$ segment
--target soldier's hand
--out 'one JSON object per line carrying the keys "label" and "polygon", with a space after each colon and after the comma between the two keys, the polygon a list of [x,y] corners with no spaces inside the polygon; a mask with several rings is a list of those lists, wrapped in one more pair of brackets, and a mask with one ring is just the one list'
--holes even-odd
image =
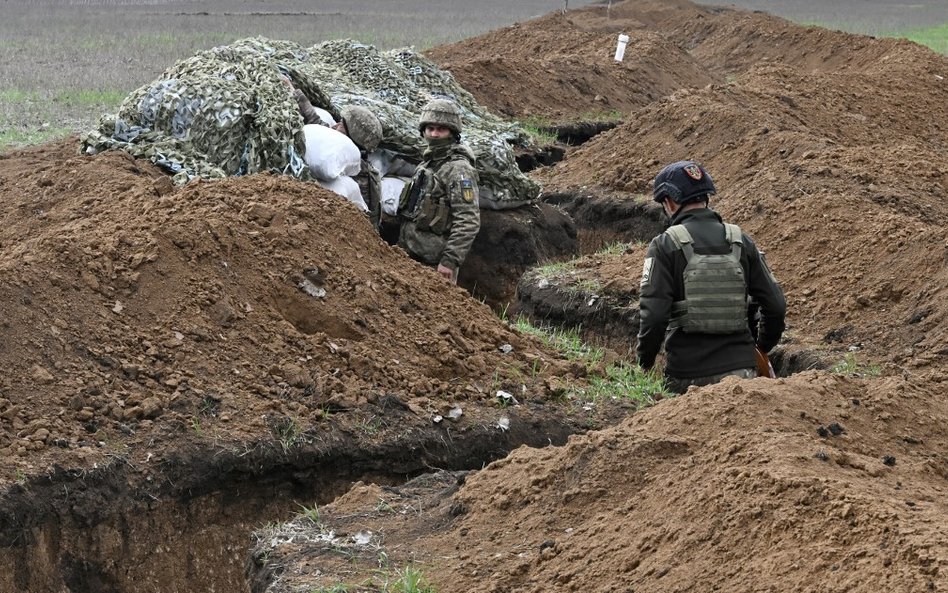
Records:
{"label": "soldier's hand", "polygon": [[283,75],[281,75],[280,79],[282,84],[291,91],[295,90],[291,81],[287,76]]}
{"label": "soldier's hand", "polygon": [[447,267],[441,264],[439,264],[437,268],[437,272],[442,276],[447,279],[453,281],[454,277],[454,271]]}

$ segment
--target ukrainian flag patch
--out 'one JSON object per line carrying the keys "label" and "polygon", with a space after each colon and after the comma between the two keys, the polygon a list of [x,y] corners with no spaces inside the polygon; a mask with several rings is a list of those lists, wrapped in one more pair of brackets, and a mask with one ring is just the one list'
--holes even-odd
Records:
{"label": "ukrainian flag patch", "polygon": [[461,195],[464,201],[469,203],[473,202],[474,198],[474,184],[472,180],[463,177],[460,181]]}

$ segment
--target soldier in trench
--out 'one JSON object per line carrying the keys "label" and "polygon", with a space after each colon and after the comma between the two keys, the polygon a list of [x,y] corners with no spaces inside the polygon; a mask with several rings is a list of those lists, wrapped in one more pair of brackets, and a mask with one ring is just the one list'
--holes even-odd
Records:
{"label": "soldier in trench", "polygon": [[[776,346],[785,327],[786,304],[783,292],[753,240],[736,225],[726,224],[718,214],[708,207],[710,196],[717,193],[712,178],[699,164],[691,161],[680,161],[664,167],[654,180],[653,199],[662,205],[671,225],[666,231],[652,240],[647,249],[640,286],[640,327],[636,351],[638,364],[645,370],[651,369],[663,344],[666,352],[665,377],[670,391],[682,394],[690,385],[709,385],[731,375],[746,378],[757,377],[756,348],[766,353]],[[759,325],[753,333],[748,321],[748,303],[752,300],[759,309]]]}
{"label": "soldier in trench", "polygon": [[411,181],[404,188],[399,202],[398,219],[400,226],[398,244],[415,260],[435,268],[440,275],[451,282],[456,283],[459,268],[464,261],[480,228],[477,176],[474,166],[474,156],[468,147],[460,142],[462,127],[459,109],[451,100],[437,99],[431,101],[422,108],[418,129],[427,143],[427,147]]}
{"label": "soldier in trench", "polygon": [[359,186],[361,194],[368,208],[368,214],[373,227],[378,230],[380,224],[382,191],[380,174],[368,160],[368,154],[377,148],[382,139],[382,126],[377,117],[367,108],[359,106],[346,106],[340,110],[340,121],[331,126],[324,122],[315,108],[303,92],[293,86],[288,77],[282,77],[283,83],[292,93],[297,103],[305,124],[316,124],[330,127],[348,136],[359,149],[361,157],[360,172],[352,177]]}

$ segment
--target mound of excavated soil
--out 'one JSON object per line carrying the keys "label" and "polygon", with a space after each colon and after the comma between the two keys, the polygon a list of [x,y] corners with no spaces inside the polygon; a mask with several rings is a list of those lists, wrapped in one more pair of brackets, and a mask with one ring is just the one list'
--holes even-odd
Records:
{"label": "mound of excavated soil", "polygon": [[[166,175],[117,151],[95,157],[75,156],[75,141],[68,142],[5,155],[0,162],[0,316],[4,333],[0,351],[0,480],[9,484],[17,470],[29,475],[54,463],[84,468],[118,451],[137,459],[162,457],[163,447],[178,447],[214,434],[226,440],[270,438],[272,418],[292,419],[303,430],[334,414],[394,397],[413,410],[423,425],[455,404],[494,405],[492,389],[520,390],[526,376],[538,391],[528,395],[543,400],[557,389],[557,376],[572,376],[570,364],[502,323],[488,308],[383,242],[352,207],[319,187],[278,176],[257,176],[172,188]],[[505,343],[514,347],[508,355],[498,349]]]}
{"label": "mound of excavated soil", "polygon": [[700,87],[717,80],[683,49],[653,32],[639,31],[630,39],[623,62],[619,63],[614,60],[618,28],[607,27],[603,30],[587,30],[575,21],[574,13],[557,13],[494,31],[475,38],[429,50],[426,55],[446,69],[489,110],[521,119],[532,117],[541,122],[607,118],[624,119],[632,109],[637,109],[682,87]]}
{"label": "mound of excavated soil", "polygon": [[[414,558],[439,591],[939,591],[948,588],[948,59],[905,41],[872,39],[802,27],[763,15],[699,8],[682,0],[623,2],[549,16],[431,51],[486,107],[519,117],[581,121],[621,112],[626,122],[534,175],[595,234],[599,206],[604,238],[655,227],[648,205],[651,179],[667,161],[699,159],[715,176],[714,206],[756,238],[786,290],[790,307],[784,347],[833,349],[881,366],[884,377],[863,380],[812,371],[776,380],[732,381],[693,391],[630,417],[617,427],[571,439],[565,447],[523,448],[458,485],[452,473],[384,487],[431,467],[475,468],[525,442],[534,447],[565,442],[566,435],[601,426],[601,405],[580,407],[564,395],[587,371],[501,322],[486,306],[384,243],[354,207],[313,185],[274,175],[194,183],[176,190],[158,169],[116,153],[77,157],[73,141],[0,155],[0,590],[237,590],[253,509],[277,510],[271,498],[323,502],[354,478],[375,479],[328,508],[261,532],[248,573],[256,592],[361,583],[361,577],[382,578]],[[586,292],[563,290],[564,301],[593,303],[608,297],[627,311],[617,326],[631,323],[644,244],[593,256],[574,266],[568,280]],[[570,224],[546,210],[523,214],[522,230],[544,221],[546,236],[574,245]],[[632,36],[624,62],[612,61],[615,38],[620,31]],[[509,234],[484,234],[499,254],[508,251]],[[521,401],[506,408],[495,396],[504,389]],[[516,253],[519,261],[544,254],[537,246]],[[647,206],[617,207],[616,200],[641,200]]]}
{"label": "mound of excavated soil", "polygon": [[[880,365],[884,376],[868,379],[811,370],[778,380],[724,381],[637,413],[617,427],[572,438],[565,447],[521,450],[475,474],[430,476],[398,488],[363,485],[322,510],[317,528],[301,517],[286,528],[258,531],[251,569],[254,592],[364,582],[414,562],[440,591],[936,591],[948,588],[948,512],[943,495],[948,485],[946,371],[948,348],[948,244],[945,240],[948,179],[948,59],[909,42],[874,39],[802,27],[761,14],[648,1],[626,2],[554,15],[432,51],[485,104],[519,117],[536,114],[567,119],[599,103],[633,109],[625,123],[595,138],[554,167],[535,172],[549,197],[580,215],[587,231],[633,232],[616,217],[615,199],[649,201],[651,179],[665,163],[685,158],[699,159],[714,175],[719,191],[712,204],[756,238],[788,294],[789,315],[784,347],[854,352],[859,362]],[[598,301],[611,298],[614,311],[633,308],[645,245],[639,242],[620,252],[592,255],[558,271],[535,275],[537,285],[563,282],[561,318],[604,315]],[[681,79],[671,93],[658,86],[630,86],[625,71],[653,55],[689,67],[650,73],[644,80]],[[672,51],[631,50],[623,66],[609,63],[618,31],[630,33],[633,43],[672,47]],[[595,224],[596,191],[602,194],[602,224]],[[647,217],[635,206],[627,216]]]}
{"label": "mound of excavated soil", "polygon": [[[948,115],[948,90],[936,72],[948,72],[948,60],[905,44],[879,42],[892,47],[892,70],[807,74],[780,65],[757,68],[730,85],[680,93],[640,111],[633,120],[593,140],[555,168],[538,173],[550,190],[587,186],[592,178],[613,191],[650,195],[650,181],[662,164],[685,157],[700,160],[714,175],[719,192],[711,205],[750,233],[765,251],[789,298],[790,337],[817,343],[830,333],[882,360],[910,366],[938,365],[948,351],[948,266],[948,250],[943,231],[948,220],[948,147],[943,123]],[[903,89],[903,80],[917,81],[913,89]]]}
{"label": "mound of excavated soil", "polygon": [[468,477],[460,489],[445,477],[409,484],[403,489],[362,487],[321,510],[322,529],[332,529],[332,541],[304,537],[314,531],[297,521],[298,538],[269,540],[269,558],[257,560],[293,577],[293,584],[314,587],[369,578],[383,552],[394,567],[414,563],[440,592],[653,591],[905,591],[942,591],[948,584],[948,508],[944,496],[948,474],[948,408],[943,389],[892,379],[868,382],[813,371],[787,379],[723,382],[638,413],[616,427],[571,438],[567,446],[541,449],[522,448]]}

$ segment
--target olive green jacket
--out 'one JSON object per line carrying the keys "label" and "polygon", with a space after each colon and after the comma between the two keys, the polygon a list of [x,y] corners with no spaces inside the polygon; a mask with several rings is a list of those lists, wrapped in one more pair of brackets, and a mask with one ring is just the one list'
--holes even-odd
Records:
{"label": "olive green jacket", "polygon": [[435,266],[440,264],[454,271],[456,277],[458,269],[465,259],[480,228],[477,176],[474,166],[474,156],[467,147],[461,144],[455,144],[441,154],[420,163],[410,183],[406,184],[399,205],[399,218],[401,222],[399,244],[413,258],[425,264]]}

